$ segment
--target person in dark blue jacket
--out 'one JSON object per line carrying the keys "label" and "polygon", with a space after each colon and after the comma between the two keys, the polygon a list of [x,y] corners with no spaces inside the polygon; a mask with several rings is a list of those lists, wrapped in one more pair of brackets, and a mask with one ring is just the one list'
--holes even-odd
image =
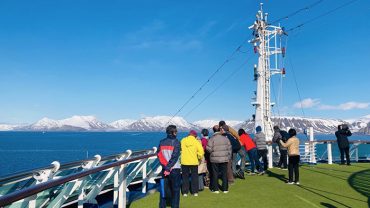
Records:
{"label": "person in dark blue jacket", "polygon": [[352,134],[347,125],[343,124],[338,126],[338,131],[335,132],[336,138],[337,136],[337,141],[341,156],[341,165],[343,165],[345,164],[344,159],[344,154],[346,155],[346,159],[347,165],[351,165],[350,164],[349,145],[348,136],[351,136]]}
{"label": "person in dark blue jacket", "polygon": [[[171,194],[171,208],[178,208],[180,200],[181,176],[181,172],[180,174],[181,166],[179,160],[181,146],[179,141],[176,139],[177,133],[177,129],[175,125],[169,125],[166,129],[167,137],[161,140],[158,149],[157,156],[160,163],[162,167],[162,173],[165,180],[167,180],[167,186],[166,188],[170,190]],[[166,197],[163,197],[164,194],[160,194],[160,199],[159,208],[166,208]]]}

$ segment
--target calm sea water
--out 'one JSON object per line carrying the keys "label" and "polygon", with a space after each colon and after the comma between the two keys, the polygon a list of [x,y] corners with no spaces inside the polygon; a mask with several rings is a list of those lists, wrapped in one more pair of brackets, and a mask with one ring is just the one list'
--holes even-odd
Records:
{"label": "calm sea water", "polygon": [[[104,156],[125,152],[128,149],[135,150],[148,149],[158,145],[159,141],[165,137],[165,133],[157,132],[90,132],[48,132],[44,133],[40,132],[0,132],[0,177],[17,172],[41,167],[49,165],[54,160],[64,163],[83,159],[90,158],[97,154]],[[359,149],[360,156],[370,156],[370,145],[361,145]],[[335,135],[316,135],[316,140],[327,139],[335,139]],[[370,136],[352,136],[351,140],[370,140]],[[322,155],[326,149],[326,146],[322,145],[318,147],[318,156]],[[337,146],[333,144],[333,154],[338,156]],[[183,138],[187,133],[179,133],[178,138]],[[305,139],[305,135],[300,135],[300,139]]]}

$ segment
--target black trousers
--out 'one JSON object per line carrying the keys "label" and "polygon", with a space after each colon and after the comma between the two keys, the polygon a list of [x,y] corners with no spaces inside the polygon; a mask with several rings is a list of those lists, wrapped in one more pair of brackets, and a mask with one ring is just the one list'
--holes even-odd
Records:
{"label": "black trousers", "polygon": [[344,155],[345,153],[346,157],[347,164],[350,164],[350,158],[349,151],[349,147],[345,147],[347,148],[339,148],[340,150],[341,164],[345,164],[344,159]]}
{"label": "black trousers", "polygon": [[295,155],[293,156],[289,156],[289,163],[288,167],[289,173],[289,182],[293,182],[293,173],[294,175],[294,182],[299,182],[299,165],[300,157],[299,155]]}
{"label": "black trousers", "polygon": [[280,157],[278,165],[278,167],[281,167],[285,169],[287,168],[287,150],[280,150]]}
{"label": "black trousers", "polygon": [[266,149],[262,149],[264,150],[258,150],[259,160],[262,156],[263,166],[264,166],[264,170],[265,172],[268,168],[268,161],[267,156],[268,150]]}
{"label": "black trousers", "polygon": [[191,193],[193,194],[198,193],[199,187],[199,181],[198,170],[198,166],[196,165],[181,165],[182,173],[182,193],[184,194],[188,194],[189,190],[189,175],[191,175]]}
{"label": "black trousers", "polygon": [[222,190],[220,191],[228,191],[228,187],[227,168],[227,162],[223,163],[211,163],[212,169],[212,178],[211,183],[212,181],[211,188],[212,186],[212,191],[219,191],[218,176],[221,175],[222,185]]}

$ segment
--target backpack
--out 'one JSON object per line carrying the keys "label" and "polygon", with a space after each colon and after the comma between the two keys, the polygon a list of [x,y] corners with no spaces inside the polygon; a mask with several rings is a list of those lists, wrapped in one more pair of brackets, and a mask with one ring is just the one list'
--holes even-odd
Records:
{"label": "backpack", "polygon": [[234,153],[238,152],[241,148],[240,142],[234,137],[229,133],[226,134],[226,135],[229,140],[232,147],[232,152]]}

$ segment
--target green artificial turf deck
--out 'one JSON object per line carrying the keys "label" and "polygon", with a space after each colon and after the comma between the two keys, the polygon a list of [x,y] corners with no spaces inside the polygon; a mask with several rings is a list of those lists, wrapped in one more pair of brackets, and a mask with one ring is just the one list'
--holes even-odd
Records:
{"label": "green artificial turf deck", "polygon": [[[188,208],[205,207],[215,208],[234,207],[282,207],[286,208],[295,207],[353,207],[357,208],[364,207],[369,207],[370,183],[370,163],[355,163],[351,166],[329,165],[325,164],[313,165],[302,165],[300,168],[300,185],[287,185],[285,182],[288,176],[288,171],[274,168],[269,171],[263,176],[246,176],[246,180],[236,180],[235,184],[229,187],[229,193],[225,194],[224,193],[216,194],[212,193],[207,189],[199,193],[198,198],[191,195],[187,197],[181,196],[180,203],[180,207]],[[132,203],[129,208],[158,207],[159,197],[159,193],[157,192]]]}

